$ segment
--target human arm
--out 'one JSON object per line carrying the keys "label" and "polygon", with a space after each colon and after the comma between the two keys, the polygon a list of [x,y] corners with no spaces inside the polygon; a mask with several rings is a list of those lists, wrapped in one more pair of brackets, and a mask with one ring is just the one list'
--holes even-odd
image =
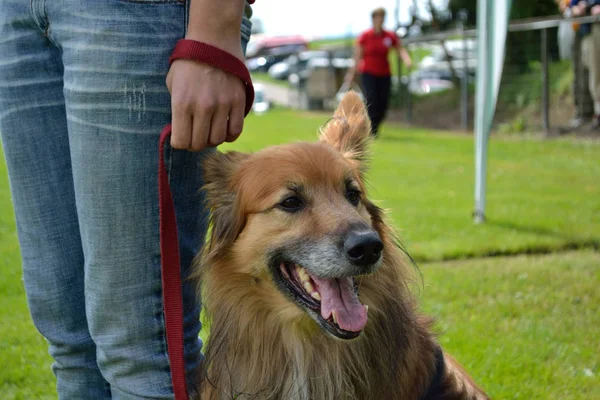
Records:
{"label": "human arm", "polygon": [[412,67],[412,62],[411,58],[406,49],[400,42],[398,42],[395,47],[398,55],[401,57],[403,62],[405,66],[409,69]]}
{"label": "human arm", "polygon": [[571,15],[574,17],[578,17],[583,15],[584,9],[583,10],[580,6],[580,3],[584,3],[577,0],[572,0],[570,4]]}
{"label": "human arm", "polygon": [[[196,151],[236,140],[242,132],[245,107],[245,87],[239,78],[206,64],[184,59],[178,59],[173,62],[167,76],[167,86],[171,94],[172,110],[172,126],[171,145],[175,148]],[[241,45],[240,30],[245,0],[191,0],[189,22],[186,38],[206,43],[219,48],[242,60],[244,59]]]}
{"label": "human arm", "polygon": [[355,45],[353,55],[353,65],[348,71],[346,75],[344,80],[346,85],[350,86],[356,77],[356,71],[359,64],[363,57],[363,49],[359,39]]}

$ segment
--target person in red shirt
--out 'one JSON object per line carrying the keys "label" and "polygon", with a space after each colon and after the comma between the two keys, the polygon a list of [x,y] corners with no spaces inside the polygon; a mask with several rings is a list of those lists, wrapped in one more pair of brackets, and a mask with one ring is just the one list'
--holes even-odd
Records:
{"label": "person in red shirt", "polygon": [[372,13],[373,28],[364,32],[358,37],[355,49],[355,67],[351,69],[346,77],[346,81],[348,85],[355,79],[357,69],[360,74],[368,112],[372,126],[372,135],[377,136],[379,127],[385,116],[389,101],[391,82],[391,74],[388,56],[390,49],[395,49],[398,53],[406,66],[410,68],[412,64],[410,56],[395,33],[387,31],[383,29],[386,12],[384,8],[377,8]]}

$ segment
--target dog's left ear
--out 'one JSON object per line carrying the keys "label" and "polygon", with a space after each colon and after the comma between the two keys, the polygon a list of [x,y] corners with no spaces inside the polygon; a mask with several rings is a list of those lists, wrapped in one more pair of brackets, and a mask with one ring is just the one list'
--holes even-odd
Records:
{"label": "dog's left ear", "polygon": [[342,153],[348,159],[358,164],[359,168],[363,171],[366,167],[366,161],[369,145],[371,141],[371,124],[366,109],[365,105],[359,95],[353,91],[349,91],[342,99],[331,120],[321,129],[320,140],[332,146]]}
{"label": "dog's left ear", "polygon": [[235,190],[232,178],[242,162],[251,155],[238,152],[228,152],[226,153],[215,153],[207,157],[203,164],[204,189],[206,193],[206,199],[207,205],[211,212],[212,233],[211,234],[211,246],[217,244],[232,243],[237,237],[243,228],[245,221],[243,220],[239,211],[239,200]]}

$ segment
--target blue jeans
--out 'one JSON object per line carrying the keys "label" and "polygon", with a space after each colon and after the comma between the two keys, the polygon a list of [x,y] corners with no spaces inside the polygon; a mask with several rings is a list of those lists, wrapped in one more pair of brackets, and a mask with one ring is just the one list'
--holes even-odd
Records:
{"label": "blue jeans", "polygon": [[[34,324],[48,342],[60,399],[171,399],[173,394],[166,346],[161,286],[157,181],[158,139],[161,130],[171,119],[170,97],[165,84],[169,56],[177,40],[184,36],[187,17],[185,1],[133,0],[0,0],[0,129],[9,174],[23,264],[24,283]],[[191,261],[200,249],[208,223],[203,203],[200,162],[206,153],[168,150],[167,161],[177,214],[183,279],[189,275]],[[186,366],[191,378],[201,359],[199,304],[193,283],[186,281],[184,285]],[[242,33],[244,47],[250,35],[249,21],[245,18]]]}

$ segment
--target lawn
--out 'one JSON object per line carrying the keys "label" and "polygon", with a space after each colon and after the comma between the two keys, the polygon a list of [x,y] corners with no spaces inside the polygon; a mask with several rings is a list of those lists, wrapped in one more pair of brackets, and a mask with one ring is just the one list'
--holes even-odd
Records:
{"label": "lawn", "polygon": [[[474,150],[472,136],[384,127],[381,138],[373,146],[372,168],[369,175],[370,195],[382,207],[390,209],[390,217],[414,257],[421,261],[528,252],[547,252],[567,248],[600,247],[600,141],[550,140],[521,137],[493,137],[490,144],[489,160],[487,224],[479,226],[473,224],[470,216],[473,210]],[[248,119],[245,133],[236,143],[222,148],[254,151],[271,144],[300,140],[315,140],[318,126],[326,121],[329,116],[309,113],[301,114],[283,110],[277,110],[268,115]]]}
{"label": "lawn", "polygon": [[441,344],[462,363],[494,399],[600,399],[600,314],[597,309],[600,299],[600,253],[591,251],[579,251],[540,256],[521,256],[466,260],[427,264],[421,267],[425,286],[421,293],[425,311],[437,318]]}
{"label": "lawn", "polygon": [[[424,285],[419,291],[425,310],[437,318],[442,344],[459,359],[494,398],[590,399],[600,397],[600,315],[597,310],[600,299],[600,189],[600,142],[565,140],[546,141],[532,138],[492,138],[490,146],[488,205],[488,223],[477,227],[471,221],[473,183],[473,140],[467,136],[385,127],[381,138],[374,145],[369,194],[382,206],[390,209],[391,222],[397,227],[409,250],[420,262]],[[28,316],[19,267],[20,262],[5,167],[0,163],[0,363],[0,391],[2,399],[56,399],[45,342],[35,330]],[[327,116],[276,110],[263,116],[249,118],[242,139],[223,149],[257,150],[271,144],[315,139],[318,125],[326,121]],[[555,254],[444,261],[490,255],[551,252]]]}

